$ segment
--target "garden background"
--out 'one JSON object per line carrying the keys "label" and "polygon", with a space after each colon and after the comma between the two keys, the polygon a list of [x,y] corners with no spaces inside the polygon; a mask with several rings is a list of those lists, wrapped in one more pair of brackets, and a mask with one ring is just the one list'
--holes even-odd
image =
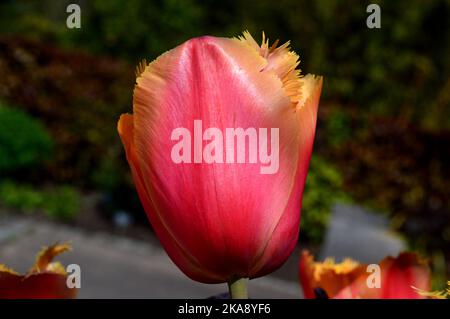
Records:
{"label": "garden background", "polygon": [[[322,245],[333,204],[345,202],[367,207],[389,218],[390,227],[403,235],[411,249],[420,251],[431,260],[436,282],[443,285],[450,274],[450,58],[450,1],[373,1],[381,6],[381,29],[369,29],[366,25],[368,1],[299,0],[219,1],[206,0],[50,1],[1,1],[0,11],[0,214],[19,214],[40,220],[47,219],[93,231],[99,230],[136,238],[147,238],[149,226],[134,189],[116,127],[119,114],[131,111],[135,67],[144,57],[149,62],[163,52],[193,37],[206,34],[218,36],[237,36],[247,28],[258,41],[262,30],[272,40],[291,41],[293,49],[300,54],[303,72],[324,75],[324,86],[319,111],[315,145],[303,201],[300,243],[315,251]],[[77,2],[81,8],[81,29],[66,28],[66,6]]]}

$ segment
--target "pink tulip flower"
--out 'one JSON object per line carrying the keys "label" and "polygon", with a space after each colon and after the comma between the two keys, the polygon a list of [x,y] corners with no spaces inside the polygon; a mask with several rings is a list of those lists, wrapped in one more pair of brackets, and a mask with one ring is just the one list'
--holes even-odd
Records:
{"label": "pink tulip flower", "polygon": [[[237,278],[254,278],[268,274],[283,264],[295,247],[298,239],[302,195],[314,140],[317,110],[322,84],[322,77],[300,74],[298,55],[289,49],[289,44],[269,46],[269,41],[264,38],[260,47],[249,33],[245,32],[243,36],[236,38],[222,38],[207,36],[192,39],[163,54],[148,65],[144,63],[138,67],[133,102],[133,113],[120,116],[118,127],[138,194],[156,234],[173,262],[191,279],[204,283],[230,282]],[[239,141],[235,134],[239,128],[245,139]]]}

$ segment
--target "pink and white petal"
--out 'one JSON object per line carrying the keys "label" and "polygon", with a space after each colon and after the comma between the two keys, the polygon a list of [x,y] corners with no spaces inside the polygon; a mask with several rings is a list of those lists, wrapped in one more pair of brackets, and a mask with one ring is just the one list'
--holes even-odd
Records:
{"label": "pink and white petal", "polygon": [[[162,223],[172,232],[175,241],[208,271],[225,277],[233,275],[248,276],[255,260],[264,250],[287,206],[299,207],[299,195],[289,203],[296,177],[302,179],[303,173],[295,174],[299,167],[306,166],[298,163],[301,139],[298,132],[298,119],[290,107],[289,99],[284,93],[281,82],[274,73],[261,72],[267,62],[251,47],[237,40],[207,37],[193,39],[166,53],[150,64],[137,80],[134,97],[134,138],[137,165],[140,169],[146,189],[152,194],[154,210],[165,213],[149,216],[152,224]],[[278,173],[271,175],[260,174],[260,164],[175,164],[170,157],[173,142],[170,137],[173,129],[183,127],[193,132],[194,119],[202,119],[204,129],[215,126],[225,132],[225,128],[269,128],[276,127],[280,129],[280,167]]]}

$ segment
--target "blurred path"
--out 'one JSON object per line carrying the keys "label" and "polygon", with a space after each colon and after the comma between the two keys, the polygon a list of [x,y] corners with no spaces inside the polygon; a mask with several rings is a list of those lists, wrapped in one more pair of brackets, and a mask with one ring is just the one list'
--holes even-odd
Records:
{"label": "blurred path", "polygon": [[[82,272],[80,298],[204,298],[227,291],[226,285],[208,285],[197,283],[185,277],[170,260],[156,241],[136,240],[101,232],[94,232],[59,224],[18,216],[4,215],[0,214],[0,263],[4,263],[17,271],[24,272],[33,264],[36,253],[43,247],[56,242],[72,241],[73,251],[61,255],[58,259],[65,265],[73,263],[79,264]],[[384,216],[370,213],[357,206],[335,205],[320,257],[334,256],[338,262],[345,257],[351,257],[361,262],[376,263],[388,254],[395,255],[406,248],[402,240],[389,231],[388,221]],[[298,255],[300,250],[296,250],[283,267],[272,275],[250,281],[249,291],[251,298],[301,298],[302,294],[297,279]]]}
{"label": "blurred path", "polygon": [[[41,248],[57,241],[72,241],[73,251],[61,255],[58,259],[65,265],[73,263],[79,264],[81,268],[81,289],[78,298],[204,298],[227,291],[226,285],[207,285],[194,282],[183,275],[169,259],[163,250],[153,243],[125,238],[104,233],[86,232],[82,230],[54,223],[38,221],[24,217],[5,217],[0,214],[0,263],[4,263],[17,271],[24,272],[32,265],[36,254]],[[252,298],[301,298],[300,285],[296,282],[290,282],[269,276],[250,281],[249,293]]]}
{"label": "blurred path", "polygon": [[334,256],[337,262],[346,257],[350,257],[364,263],[376,263],[388,255],[396,256],[400,252],[407,249],[406,245],[399,236],[389,230],[389,220],[380,214],[371,213],[358,206],[343,205],[339,204],[334,207],[328,230],[326,234],[324,243],[320,257],[322,260],[328,256]]}

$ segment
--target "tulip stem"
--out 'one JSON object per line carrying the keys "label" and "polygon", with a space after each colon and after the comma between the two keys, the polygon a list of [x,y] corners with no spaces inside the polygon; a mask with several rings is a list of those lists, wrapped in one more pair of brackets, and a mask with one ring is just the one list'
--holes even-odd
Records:
{"label": "tulip stem", "polygon": [[229,292],[231,299],[248,299],[247,284],[247,279],[245,278],[234,278],[230,280],[229,279],[228,284]]}

